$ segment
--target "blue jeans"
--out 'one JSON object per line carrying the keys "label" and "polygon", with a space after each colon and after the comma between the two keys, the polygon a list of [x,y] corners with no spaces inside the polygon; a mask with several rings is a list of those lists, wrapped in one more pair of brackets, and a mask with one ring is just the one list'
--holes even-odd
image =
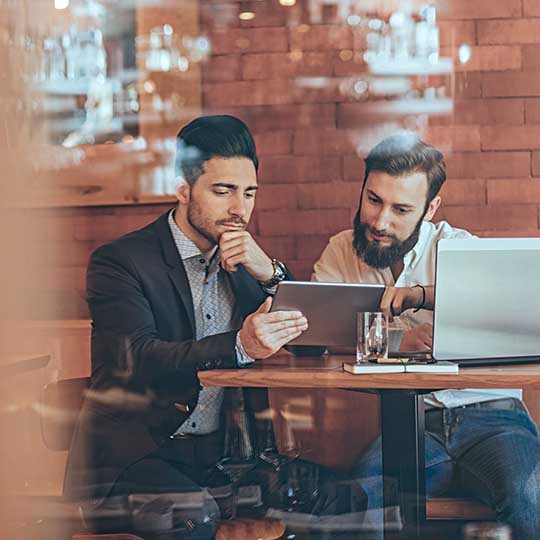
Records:
{"label": "blue jeans", "polygon": [[[474,407],[459,407],[451,409],[434,409],[426,412],[425,458],[426,462],[426,492],[428,496],[457,495],[475,497],[493,508],[499,520],[512,526],[514,540],[530,540],[540,538],[540,442],[535,425],[518,400],[509,399],[510,407],[515,402],[515,408],[501,409],[478,404]],[[381,509],[383,505],[382,492],[382,468],[381,441],[379,437],[371,446],[354,469],[353,474],[368,496],[368,509]],[[372,513],[379,522],[371,524],[380,531],[382,527],[382,511]],[[382,537],[380,532],[374,538]]]}

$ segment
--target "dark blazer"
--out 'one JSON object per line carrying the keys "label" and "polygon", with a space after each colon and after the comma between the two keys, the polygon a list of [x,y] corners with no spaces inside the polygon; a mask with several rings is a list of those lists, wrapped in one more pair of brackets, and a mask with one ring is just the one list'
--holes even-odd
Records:
{"label": "dark blazer", "polygon": [[[236,330],[195,341],[195,322],[193,302],[186,272],[169,228],[168,213],[146,227],[99,248],[91,256],[87,276],[88,301],[92,320],[92,366],[91,389],[85,400],[73,438],[66,469],[64,496],[70,499],[84,499],[97,506],[109,492],[117,478],[126,467],[154,451],[165,442],[189,416],[197,403],[200,387],[197,374],[199,370],[237,367],[235,349]],[[267,296],[259,284],[242,266],[229,275],[236,300],[237,320],[241,320],[257,309]]]}

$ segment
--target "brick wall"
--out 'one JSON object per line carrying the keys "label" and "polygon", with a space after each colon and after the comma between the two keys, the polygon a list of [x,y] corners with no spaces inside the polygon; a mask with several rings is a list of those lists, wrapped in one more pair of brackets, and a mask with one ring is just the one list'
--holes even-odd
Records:
{"label": "brick wall", "polygon": [[[311,25],[301,0],[291,10],[272,0],[239,3],[231,0],[202,0],[201,23],[211,36],[214,54],[203,69],[203,107],[208,111],[232,112],[244,118],[255,134],[261,159],[260,190],[251,229],[267,251],[287,261],[300,278],[308,277],[312,265],[331,234],[350,226],[357,204],[363,165],[356,149],[359,141],[365,145],[376,141],[380,133],[369,118],[362,120],[359,101],[343,90],[350,78],[366,72],[355,45],[363,37],[357,32],[334,23],[332,13],[318,25]],[[469,43],[473,54],[469,63],[457,66],[453,82],[455,105],[452,117],[432,117],[423,134],[426,140],[444,148],[447,158],[449,180],[443,191],[444,203],[437,217],[484,236],[539,236],[540,176],[540,3],[536,0],[447,0],[447,13],[439,13],[443,53],[455,55],[458,44]],[[59,288],[66,299],[59,309],[69,316],[86,314],[82,297],[84,268],[90,248],[147,222],[164,210],[164,206],[112,207],[45,212],[48,218],[60,221],[71,239],[59,248],[50,238],[51,256],[43,265],[63,277]],[[332,82],[323,88],[305,89],[297,84],[300,77],[328,77]],[[238,20],[239,9],[256,13],[251,21]],[[229,19],[226,28],[220,26],[225,13]]]}

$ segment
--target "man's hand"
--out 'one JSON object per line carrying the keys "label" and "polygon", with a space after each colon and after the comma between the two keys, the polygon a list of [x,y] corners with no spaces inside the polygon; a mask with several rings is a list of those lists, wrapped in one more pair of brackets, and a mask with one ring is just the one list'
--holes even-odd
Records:
{"label": "man's hand", "polygon": [[400,347],[400,351],[411,352],[419,352],[429,350],[432,348],[432,343],[433,325],[426,323],[404,332]]}
{"label": "man's hand", "polygon": [[253,277],[259,281],[266,281],[272,278],[274,270],[271,260],[255,241],[249,232],[245,231],[230,231],[222,233],[219,243],[222,268],[229,272],[235,272],[238,264],[244,265],[246,269]]}
{"label": "man's hand", "polygon": [[393,316],[397,316],[406,310],[419,307],[422,303],[423,297],[422,288],[418,286],[408,287],[396,287],[390,286],[386,288],[381,301],[380,310],[386,314],[390,318]]}
{"label": "man's hand", "polygon": [[241,343],[247,355],[255,359],[263,359],[269,357],[290,341],[297,337],[308,328],[307,319],[298,311],[283,311],[269,312],[271,304],[271,298],[267,298],[257,311],[247,317],[244,322],[239,335]]}

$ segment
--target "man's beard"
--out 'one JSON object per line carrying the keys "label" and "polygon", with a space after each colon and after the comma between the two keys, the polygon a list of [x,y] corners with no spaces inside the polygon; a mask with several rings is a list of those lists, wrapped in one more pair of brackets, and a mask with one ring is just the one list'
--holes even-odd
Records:
{"label": "man's beard", "polygon": [[222,233],[218,228],[219,225],[225,225],[232,224],[239,226],[238,230],[246,230],[247,224],[243,219],[238,217],[219,220],[214,222],[208,218],[203,217],[203,213],[200,204],[197,202],[192,200],[188,206],[187,211],[187,220],[191,227],[210,242],[214,244],[218,244]]}
{"label": "man's beard", "polygon": [[391,239],[392,243],[387,246],[382,246],[375,242],[368,242],[366,235],[367,230],[378,236],[378,232],[369,227],[366,223],[360,222],[360,211],[358,211],[354,221],[354,232],[353,245],[357,254],[365,263],[374,268],[386,268],[403,259],[406,254],[415,246],[418,240],[423,219],[423,217],[419,220],[414,230],[408,238],[403,241],[399,241],[394,235],[387,235],[387,238]]}

